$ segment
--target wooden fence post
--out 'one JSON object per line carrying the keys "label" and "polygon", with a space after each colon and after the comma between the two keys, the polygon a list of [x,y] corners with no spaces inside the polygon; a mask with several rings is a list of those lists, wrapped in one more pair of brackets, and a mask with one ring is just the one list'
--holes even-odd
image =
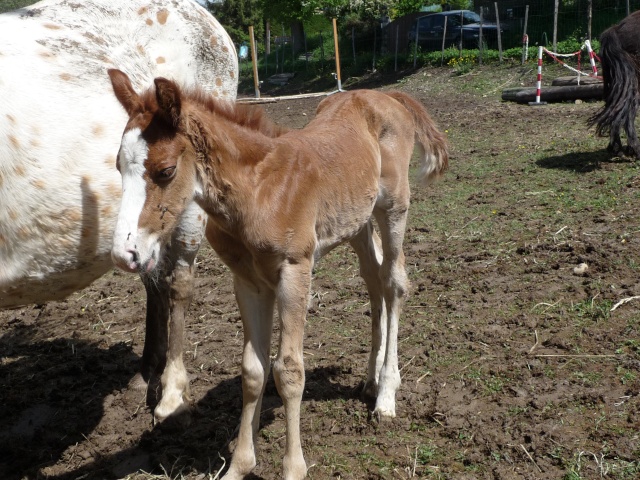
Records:
{"label": "wooden fence post", "polygon": [[336,72],[337,86],[339,91],[342,91],[341,82],[340,64],[339,49],[338,42],[337,21],[335,17],[332,20],[333,25],[334,41],[335,60],[336,68]]}
{"label": "wooden fence post", "polygon": [[255,98],[260,98],[259,82],[258,73],[258,64],[257,53],[254,35],[254,27],[249,25],[249,31],[251,52],[253,69],[254,84],[255,94]]}
{"label": "wooden fence post", "polygon": [[529,45],[527,34],[527,28],[529,8],[529,5],[526,5],[525,10],[524,26],[523,33],[523,48],[522,59],[521,64],[525,65],[524,64],[527,59],[528,53],[528,43]]}
{"label": "wooden fence post", "polygon": [[553,28],[553,52],[555,53],[557,50],[557,28],[559,9],[559,0],[555,0],[554,3],[554,7]]}
{"label": "wooden fence post", "polygon": [[497,35],[499,54],[499,61],[501,64],[503,59],[502,52],[501,34],[500,27],[499,12],[498,5],[498,1],[493,4],[495,5],[496,19],[497,31]]}

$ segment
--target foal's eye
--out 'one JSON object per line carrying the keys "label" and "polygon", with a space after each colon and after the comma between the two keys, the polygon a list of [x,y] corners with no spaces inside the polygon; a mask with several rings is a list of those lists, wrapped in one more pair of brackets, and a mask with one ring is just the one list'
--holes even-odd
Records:
{"label": "foal's eye", "polygon": [[172,178],[174,176],[176,168],[175,166],[171,166],[163,169],[158,172],[158,176],[160,180],[168,180]]}

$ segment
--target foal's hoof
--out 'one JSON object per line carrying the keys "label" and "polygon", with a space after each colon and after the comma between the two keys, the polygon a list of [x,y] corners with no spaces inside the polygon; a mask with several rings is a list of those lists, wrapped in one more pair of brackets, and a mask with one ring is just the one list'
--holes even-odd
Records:
{"label": "foal's hoof", "polygon": [[175,431],[176,430],[183,430],[190,426],[192,417],[192,412],[190,407],[187,403],[183,403],[175,409],[174,409],[168,414],[161,404],[157,406],[154,412],[154,424],[164,429]]}
{"label": "foal's hoof", "polygon": [[386,419],[394,418],[396,416],[395,405],[395,397],[387,396],[383,395],[379,395],[377,399],[375,408],[373,413],[375,418],[379,421]]}
{"label": "foal's hoof", "polygon": [[387,422],[391,422],[392,419],[396,417],[395,409],[391,410],[387,410],[376,408],[373,412],[372,418],[380,424]]}

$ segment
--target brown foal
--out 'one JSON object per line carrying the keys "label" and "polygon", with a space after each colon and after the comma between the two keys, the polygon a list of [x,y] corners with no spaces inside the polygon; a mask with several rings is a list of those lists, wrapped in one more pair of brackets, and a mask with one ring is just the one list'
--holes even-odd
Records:
{"label": "brown foal", "polygon": [[[270,366],[269,352],[274,308],[277,304],[280,331],[279,348],[273,368],[275,382],[284,405],[286,417],[286,449],[283,463],[285,479],[303,479],[307,470],[301,447],[299,420],[304,381],[303,333],[314,263],[335,246],[349,241],[359,257],[361,274],[370,294],[373,338],[365,390],[376,398],[375,414],[395,417],[395,395],[400,383],[397,354],[398,318],[408,285],[402,247],[410,195],[408,173],[415,143],[420,150],[421,178],[425,182],[445,172],[448,160],[448,144],[422,105],[404,93],[363,90],[333,94],[320,103],[316,117],[302,130],[283,132],[250,108],[221,102],[198,91],[186,91],[170,80],[156,78],[155,88],[138,95],[125,74],[117,70],[109,70],[115,94],[129,115],[118,158],[118,166],[130,201],[121,207],[119,218],[125,238],[114,239],[114,259],[123,269],[154,271],[181,215],[195,203],[207,213],[206,239],[233,272],[236,296],[244,327],[244,347],[242,361],[243,405],[237,445],[225,479],[242,479],[256,464],[254,443],[259,424],[262,397]],[[373,229],[374,217],[380,234]]]}

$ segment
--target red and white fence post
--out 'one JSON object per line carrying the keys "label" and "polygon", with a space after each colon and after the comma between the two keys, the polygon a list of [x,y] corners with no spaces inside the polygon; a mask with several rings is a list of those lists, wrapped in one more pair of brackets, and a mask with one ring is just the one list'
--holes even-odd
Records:
{"label": "red and white fence post", "polygon": [[538,56],[537,82],[536,87],[536,102],[529,102],[529,106],[542,105],[546,105],[546,102],[540,102],[541,94],[541,85],[542,71],[542,67],[543,47],[539,45]]}
{"label": "red and white fence post", "polygon": [[596,77],[598,76],[598,72],[597,67],[595,61],[595,54],[593,51],[589,40],[585,40],[585,44],[589,55],[593,76]]}

